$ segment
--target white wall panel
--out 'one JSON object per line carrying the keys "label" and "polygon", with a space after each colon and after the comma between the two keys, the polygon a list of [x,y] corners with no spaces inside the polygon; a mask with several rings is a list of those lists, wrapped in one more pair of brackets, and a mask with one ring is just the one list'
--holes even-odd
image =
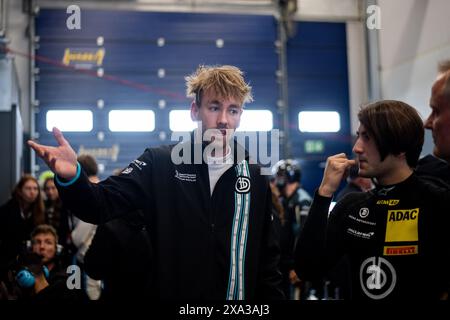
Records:
{"label": "white wall panel", "polygon": [[[421,115],[425,118],[429,113],[428,103],[430,98],[431,86],[436,76],[438,62],[444,59],[450,59],[450,20],[448,16],[450,9],[450,0],[398,0],[394,1],[386,0],[380,0],[382,28],[380,32],[380,59],[382,98],[387,99],[397,99],[402,100],[416,107]],[[431,152],[432,143],[428,134],[425,142],[424,153]]]}

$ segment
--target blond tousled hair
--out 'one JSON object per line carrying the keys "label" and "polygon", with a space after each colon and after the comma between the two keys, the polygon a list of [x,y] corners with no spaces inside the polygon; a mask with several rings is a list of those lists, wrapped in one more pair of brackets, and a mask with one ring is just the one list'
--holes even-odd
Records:
{"label": "blond tousled hair", "polygon": [[186,77],[187,95],[189,97],[195,98],[195,102],[200,106],[202,94],[208,90],[212,90],[221,98],[227,98],[232,97],[239,100],[242,104],[253,101],[253,98],[251,92],[251,88],[245,81],[243,77],[243,72],[237,67],[227,65],[219,66],[207,66],[201,65],[194,73]]}

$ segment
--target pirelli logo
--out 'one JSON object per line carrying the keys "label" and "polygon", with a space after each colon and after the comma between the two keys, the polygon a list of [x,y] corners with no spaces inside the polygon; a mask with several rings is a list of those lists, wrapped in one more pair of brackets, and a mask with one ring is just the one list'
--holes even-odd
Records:
{"label": "pirelli logo", "polygon": [[388,210],[387,215],[387,219],[385,241],[388,242],[399,242],[414,241],[418,241],[418,230],[419,208],[413,208],[415,209],[393,210]]}
{"label": "pirelli logo", "polygon": [[398,204],[399,204],[400,200],[396,199],[389,199],[385,200],[379,200],[375,203],[378,205],[383,205],[394,206]]}
{"label": "pirelli logo", "polygon": [[409,255],[413,255],[418,254],[418,247],[417,245],[413,245],[411,246],[385,246],[384,249],[384,255],[387,256],[392,256]]}

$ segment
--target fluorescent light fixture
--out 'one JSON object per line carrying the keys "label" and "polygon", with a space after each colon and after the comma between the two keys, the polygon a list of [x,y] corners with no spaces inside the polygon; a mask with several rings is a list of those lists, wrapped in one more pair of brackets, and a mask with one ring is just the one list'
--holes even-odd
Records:
{"label": "fluorescent light fixture", "polygon": [[192,120],[190,114],[190,110],[173,110],[169,112],[169,126],[171,131],[176,132],[186,132],[191,131],[196,128],[197,128],[197,124],[193,121]]}
{"label": "fluorescent light fixture", "polygon": [[149,132],[154,131],[155,127],[155,113],[151,110],[113,110],[108,113],[109,125],[109,130],[113,132]]}
{"label": "fluorescent light fixture", "polygon": [[92,131],[93,127],[93,115],[92,111],[88,110],[49,110],[46,114],[46,127],[49,132],[52,132],[53,127],[57,127],[59,130],[67,132],[88,132]]}
{"label": "fluorescent light fixture", "polygon": [[340,129],[340,116],[338,112],[334,111],[303,111],[298,113],[298,118],[299,130],[302,132],[338,132]]}
{"label": "fluorescent light fixture", "polygon": [[244,110],[241,117],[240,125],[237,131],[268,131],[272,130],[273,126],[273,116],[271,111],[267,110]]}

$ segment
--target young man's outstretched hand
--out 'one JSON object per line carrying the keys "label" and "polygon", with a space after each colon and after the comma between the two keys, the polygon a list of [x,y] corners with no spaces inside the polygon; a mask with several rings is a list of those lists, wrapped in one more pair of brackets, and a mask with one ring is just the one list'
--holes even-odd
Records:
{"label": "young man's outstretched hand", "polygon": [[39,157],[43,159],[52,171],[60,177],[69,180],[75,177],[77,170],[77,155],[68,142],[64,137],[60,130],[55,127],[53,129],[53,134],[55,138],[58,143],[57,147],[48,146],[42,145],[28,139],[28,144],[36,153]]}

